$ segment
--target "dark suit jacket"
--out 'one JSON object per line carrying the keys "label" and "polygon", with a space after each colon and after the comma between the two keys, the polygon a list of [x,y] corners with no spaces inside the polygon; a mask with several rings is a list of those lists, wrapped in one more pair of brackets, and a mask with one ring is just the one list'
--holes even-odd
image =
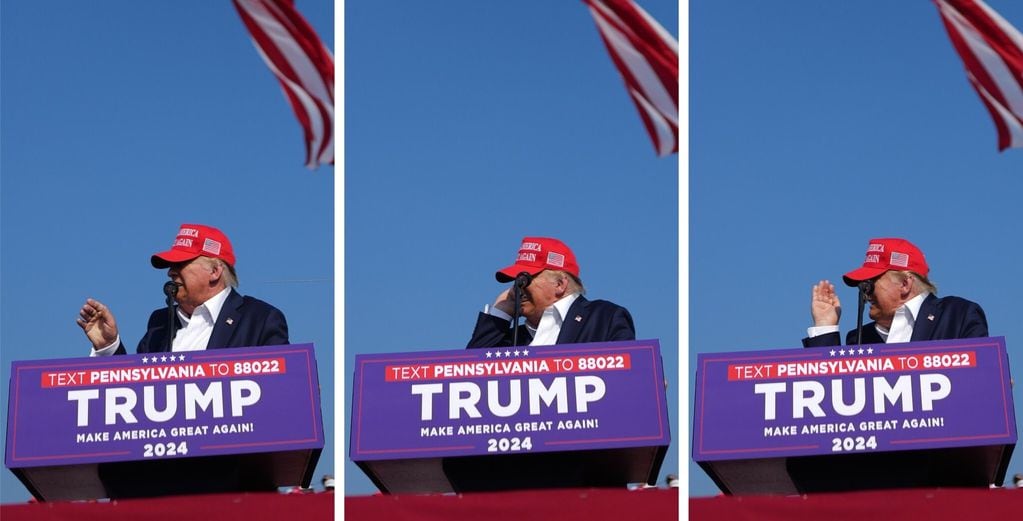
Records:
{"label": "dark suit jacket", "polygon": [[[589,301],[580,295],[570,307],[564,321],[556,343],[563,344],[635,340],[635,331],[632,317],[626,309],[608,301],[600,300]],[[512,346],[513,333],[508,320],[484,313],[480,313],[471,339],[468,344],[467,348],[494,347]],[[519,325],[519,345],[528,345],[531,338],[525,326]]]}
{"label": "dark suit jacket", "polygon": [[[924,341],[984,337],[988,337],[988,329],[985,314],[979,305],[968,300],[952,296],[939,298],[930,293],[922,304],[914,325],[911,342]],[[841,345],[839,333],[836,332],[802,340],[804,347],[820,347]],[[862,340],[863,344],[872,344],[885,343],[875,328],[875,322],[863,325]],[[854,345],[857,339],[856,330],[854,329],[847,333],[846,345]]]}
{"label": "dark suit jacket", "polygon": [[[210,337],[207,349],[276,345],[284,345],[289,343],[286,319],[281,311],[267,303],[248,296],[243,296],[232,289],[224,303]],[[167,352],[167,308],[162,308],[154,311],[150,316],[145,334],[138,344],[137,353]],[[118,346],[115,354],[126,354],[123,343]],[[175,314],[176,327],[181,328],[182,324]]]}

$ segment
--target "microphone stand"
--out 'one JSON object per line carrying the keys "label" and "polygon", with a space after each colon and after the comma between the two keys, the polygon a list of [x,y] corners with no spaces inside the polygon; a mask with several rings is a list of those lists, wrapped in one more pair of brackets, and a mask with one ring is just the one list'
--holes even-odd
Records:
{"label": "microphone stand", "polygon": [[166,302],[168,314],[168,319],[167,324],[168,330],[166,346],[166,352],[171,352],[176,331],[176,321],[174,305],[174,297],[179,286],[174,282],[170,281],[164,284],[163,291],[166,296]]}
{"label": "microphone stand", "polygon": [[856,345],[862,345],[863,314],[867,297],[873,293],[874,285],[872,279],[858,283],[858,303],[857,326],[857,340]]}

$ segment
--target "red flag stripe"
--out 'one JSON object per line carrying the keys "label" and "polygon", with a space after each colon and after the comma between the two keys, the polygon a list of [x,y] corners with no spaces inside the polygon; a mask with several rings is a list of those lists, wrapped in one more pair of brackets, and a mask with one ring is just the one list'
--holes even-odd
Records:
{"label": "red flag stripe", "polygon": [[999,150],[1012,147],[1023,147],[1023,35],[1003,18],[980,0],[934,0],[954,47],[961,58],[967,71],[967,77],[991,115],[997,128]]}
{"label": "red flag stripe", "polygon": [[678,46],[674,38],[650,16],[631,0],[583,0],[588,6],[611,58],[626,84],[628,93],[636,106],[645,127],[659,156],[665,156],[678,151]]}
{"label": "red flag stripe", "polygon": [[333,57],[311,27],[295,9],[292,0],[232,0],[260,55],[271,71],[277,78],[303,130],[306,146],[306,166],[313,168],[321,164],[334,164],[333,76],[334,70]]}

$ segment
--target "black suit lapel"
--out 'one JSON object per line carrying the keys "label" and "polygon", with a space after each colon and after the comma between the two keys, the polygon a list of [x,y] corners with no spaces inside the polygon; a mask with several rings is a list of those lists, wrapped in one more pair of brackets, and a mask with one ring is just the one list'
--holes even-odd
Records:
{"label": "black suit lapel", "polygon": [[934,294],[929,294],[921,306],[915,321],[911,341],[924,341],[932,339],[936,324],[940,317],[938,317],[937,298]]}
{"label": "black suit lapel", "polygon": [[240,325],[241,314],[239,310],[243,302],[242,296],[232,289],[230,292],[221,309],[216,323],[210,337],[207,349],[211,349],[228,347],[235,332]]}
{"label": "black suit lapel", "polygon": [[573,303],[568,310],[568,312],[564,318],[556,344],[566,344],[577,343],[584,324],[588,315],[587,310],[589,303],[583,296],[579,296]]}

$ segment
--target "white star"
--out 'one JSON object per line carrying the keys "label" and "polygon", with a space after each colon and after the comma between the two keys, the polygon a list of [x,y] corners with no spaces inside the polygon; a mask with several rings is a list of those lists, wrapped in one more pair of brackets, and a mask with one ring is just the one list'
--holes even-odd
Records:
{"label": "white star", "polygon": [[147,357],[143,357],[142,359],[142,363],[144,364],[148,362],[148,358]]}
{"label": "white star", "polygon": [[504,353],[505,357],[507,357],[511,356],[511,352],[507,350]]}
{"label": "white star", "polygon": [[872,354],[873,350],[872,348],[868,347],[866,350],[868,354]]}
{"label": "white star", "polygon": [[844,356],[846,352],[844,349],[841,349],[839,352],[839,354]]}
{"label": "white star", "polygon": [[167,357],[165,356],[161,356],[161,360],[162,362],[166,362],[167,361]]}
{"label": "white star", "polygon": [[515,350],[514,353],[515,356],[519,356],[521,352],[520,350]]}
{"label": "white star", "polygon": [[855,354],[855,349],[850,349],[848,352],[848,356],[854,356]]}
{"label": "white star", "polygon": [[179,355],[178,359],[180,360],[178,361],[184,361],[185,359],[185,355],[181,354],[183,355]]}
{"label": "white star", "polygon": [[836,351],[832,349],[831,351],[830,349],[830,356],[835,356],[836,352]]}
{"label": "white star", "polygon": [[485,354],[486,359],[487,358],[491,358],[492,356],[492,352],[487,351]]}
{"label": "white star", "polygon": [[529,351],[525,349],[521,351],[523,356],[527,356],[529,353]]}
{"label": "white star", "polygon": [[495,353],[495,357],[500,358],[502,353],[500,352],[502,351],[496,351]]}
{"label": "white star", "polygon": [[863,348],[859,348],[858,350],[858,354],[862,355],[864,353],[864,349]]}

